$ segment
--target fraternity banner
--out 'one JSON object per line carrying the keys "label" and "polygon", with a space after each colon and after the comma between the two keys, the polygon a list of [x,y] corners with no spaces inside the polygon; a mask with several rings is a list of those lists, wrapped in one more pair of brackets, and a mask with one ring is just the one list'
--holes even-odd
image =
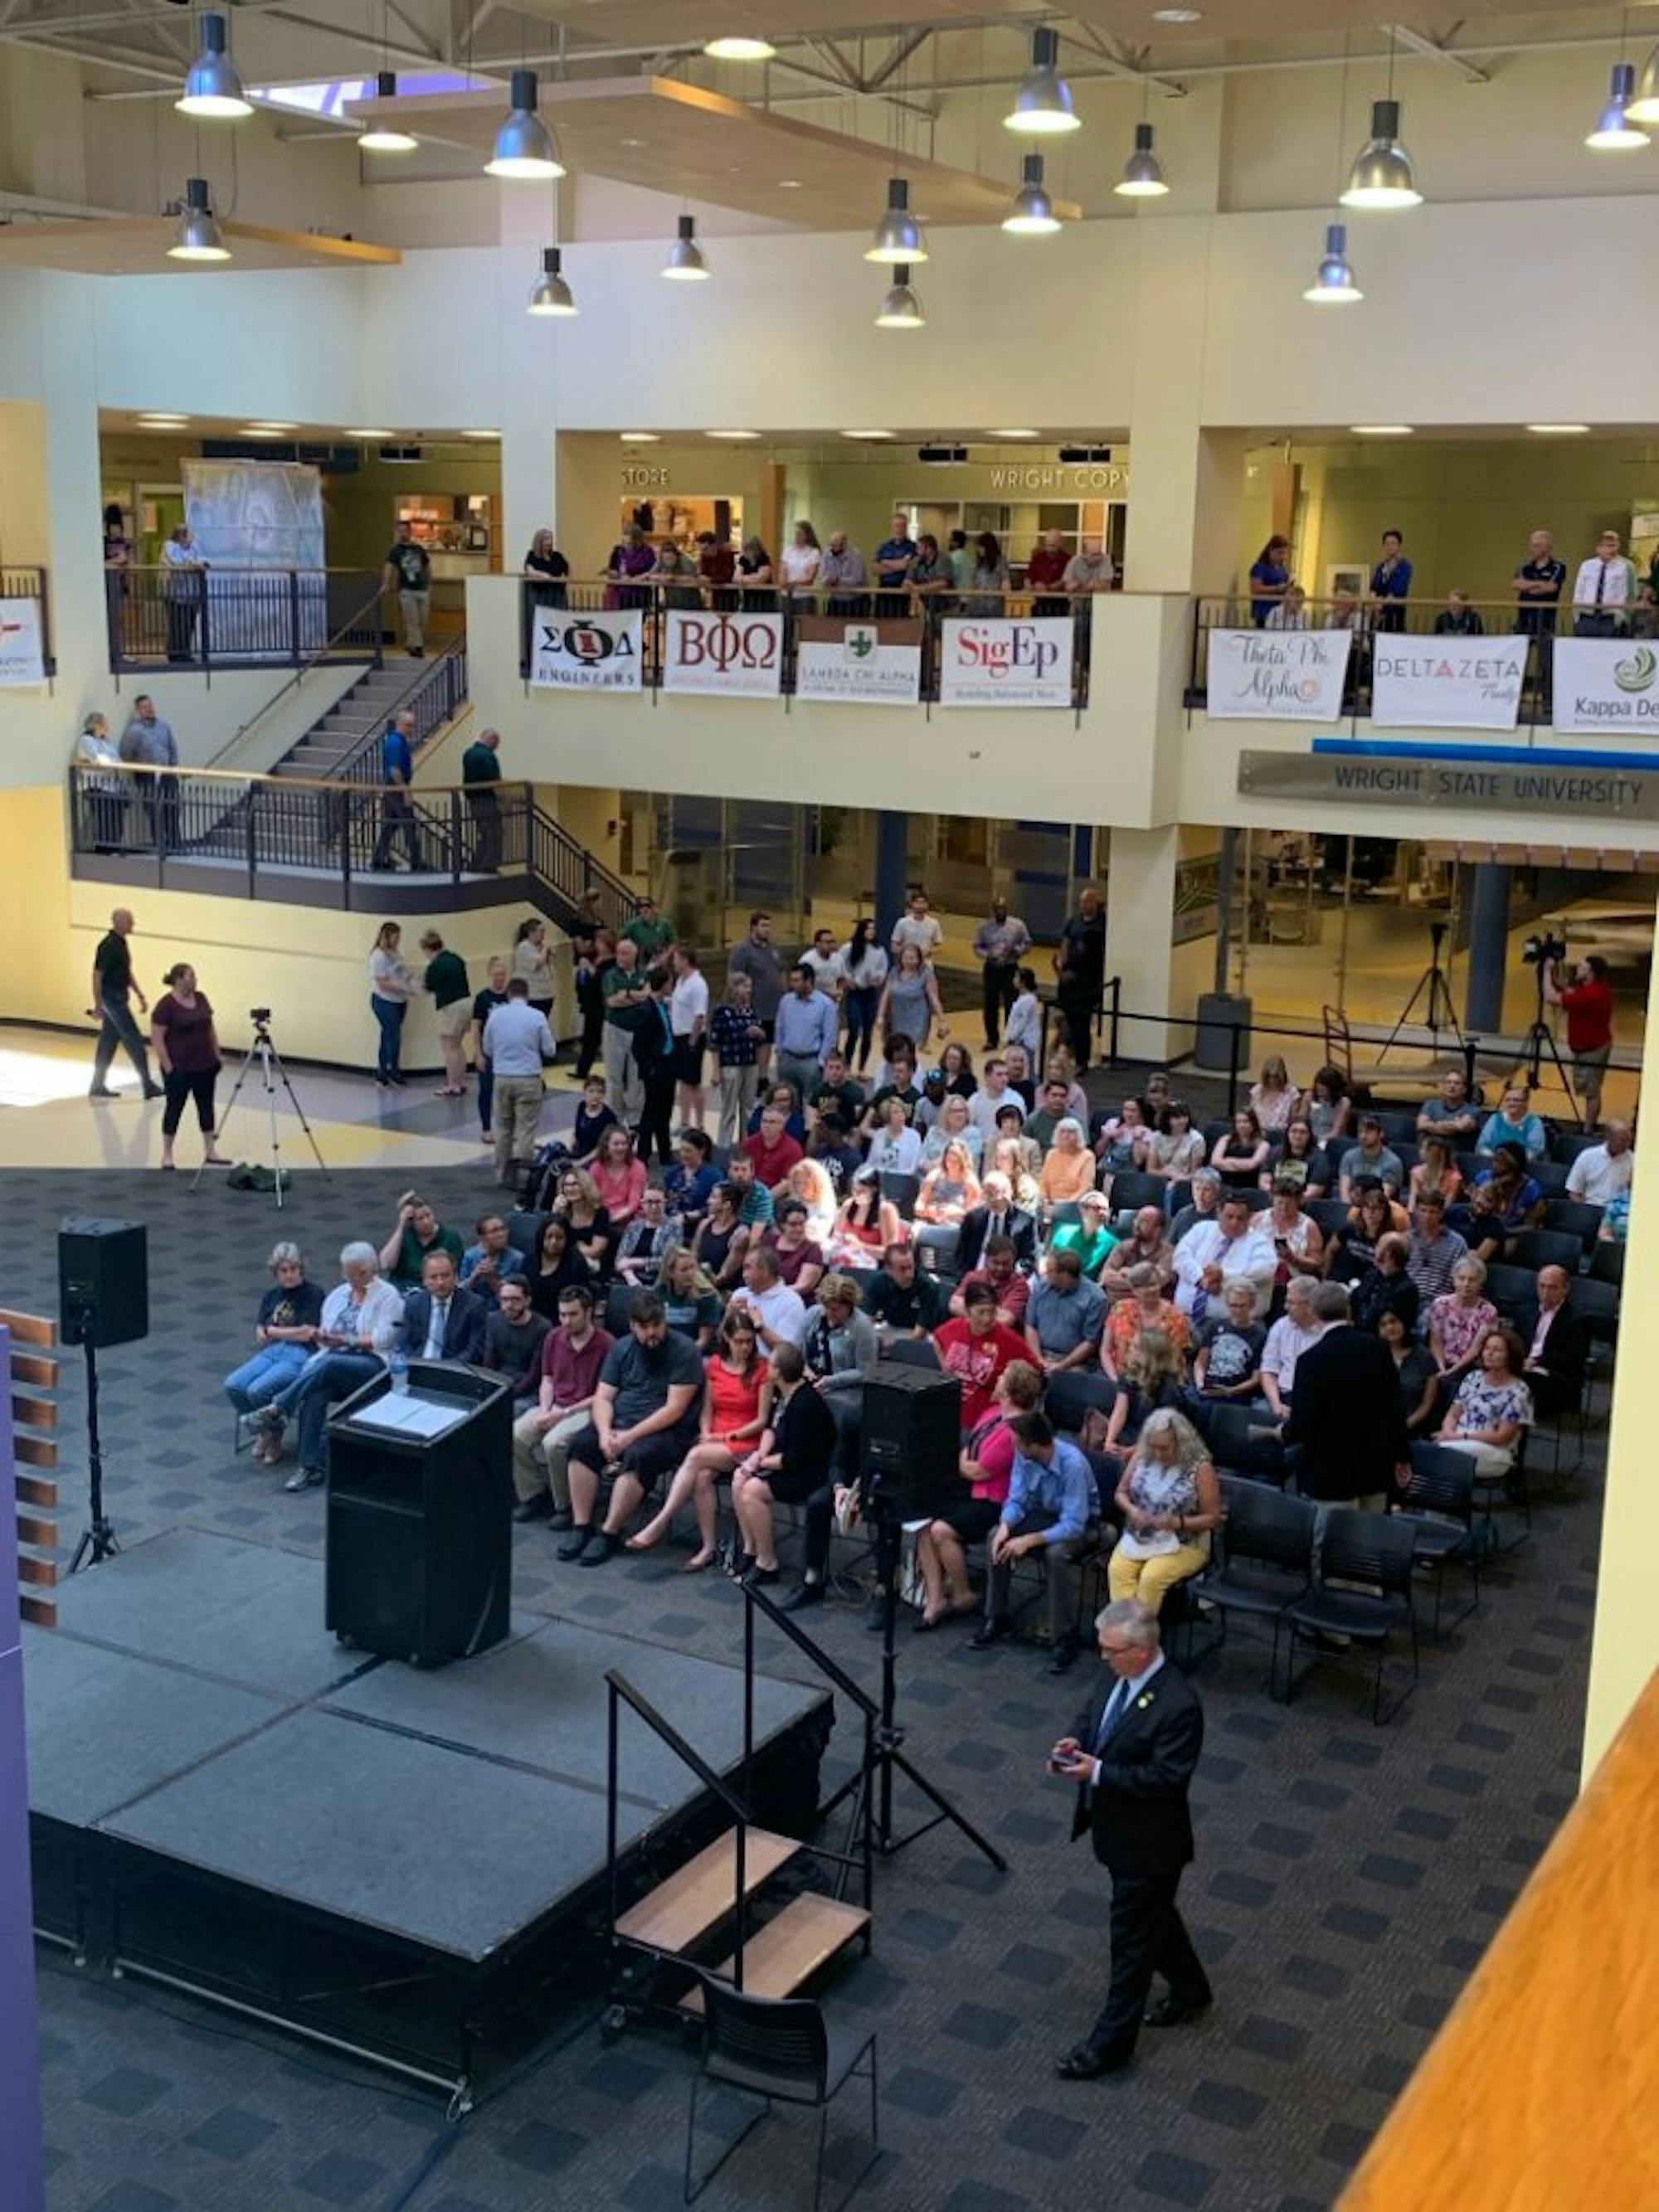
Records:
{"label": "fraternity banner", "polygon": [[807,617],[799,622],[795,690],[796,699],[873,704],[915,704],[920,697],[922,624],[902,620],[842,621],[824,617]]}
{"label": "fraternity banner", "polygon": [[1015,706],[1067,708],[1073,704],[1073,664],[1074,627],[1071,617],[1036,618],[945,618],[942,623],[939,694],[940,706],[969,708]]}
{"label": "fraternity banner", "polygon": [[539,607],[533,610],[529,682],[532,686],[595,689],[635,692],[641,690],[642,613],[638,608],[591,614]]}
{"label": "fraternity banner", "polygon": [[0,599],[0,686],[41,685],[46,682],[40,623],[40,602],[33,598]]}
{"label": "fraternity banner", "polygon": [[1516,727],[1530,640],[1521,636],[1470,639],[1378,634],[1373,642],[1371,721],[1374,726],[1448,728],[1507,731]]}
{"label": "fraternity banner", "polygon": [[774,697],[781,692],[783,619],[781,614],[670,607],[665,613],[662,688],[669,693]]}
{"label": "fraternity banner", "polygon": [[1342,719],[1344,687],[1352,638],[1351,630],[1269,630],[1255,629],[1209,630],[1206,672],[1206,712],[1209,718],[1334,722]]}
{"label": "fraternity banner", "polygon": [[1652,643],[1627,638],[1562,639],[1556,641],[1553,654],[1553,728],[1559,733],[1659,734],[1659,655]]}

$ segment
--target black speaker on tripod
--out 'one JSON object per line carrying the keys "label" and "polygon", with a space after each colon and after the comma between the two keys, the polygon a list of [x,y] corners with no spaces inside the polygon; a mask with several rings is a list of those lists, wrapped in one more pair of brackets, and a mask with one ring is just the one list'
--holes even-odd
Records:
{"label": "black speaker on tripod", "polygon": [[64,1342],[106,1348],[143,1339],[149,1334],[147,1232],[144,1224],[107,1217],[65,1217],[58,1231],[60,1327]]}
{"label": "black speaker on tripod", "polygon": [[902,1522],[933,1517],[959,1501],[963,1492],[957,1472],[960,1447],[961,1385],[957,1377],[907,1364],[884,1363],[865,1388],[861,1413],[866,1502],[895,1508]]}

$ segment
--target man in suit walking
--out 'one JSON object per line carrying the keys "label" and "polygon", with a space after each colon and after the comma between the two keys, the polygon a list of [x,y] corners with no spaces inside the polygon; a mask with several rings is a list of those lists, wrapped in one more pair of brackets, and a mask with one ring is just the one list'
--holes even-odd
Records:
{"label": "man in suit walking", "polygon": [[1322,1281],[1310,1292],[1313,1312],[1325,1333],[1297,1358],[1291,1411],[1280,1435],[1285,1446],[1300,1446],[1300,1459],[1293,1463],[1297,1487],[1302,1496],[1321,1504],[1384,1510],[1391,1482],[1405,1483],[1408,1468],[1409,1443],[1394,1361],[1379,1338],[1351,1324],[1347,1286]]}
{"label": "man in suit walking", "polygon": [[434,1251],[422,1263],[422,1287],[410,1293],[404,1305],[404,1347],[409,1357],[450,1359],[477,1364],[483,1361],[486,1327],[492,1309],[479,1294],[458,1285],[454,1261],[447,1251]]}
{"label": "man in suit walking", "polygon": [[[1182,1872],[1194,1855],[1188,1793],[1204,1736],[1202,1707],[1188,1679],[1166,1662],[1157,1620],[1131,1600],[1107,1605],[1096,1620],[1099,1650],[1109,1674],[1070,1735],[1056,1743],[1048,1759],[1049,1770],[1079,1784],[1073,1838],[1089,1832],[1096,1856],[1112,1875],[1110,1982],[1106,2001],[1089,2035],[1062,2057],[1056,2069],[1062,2079],[1085,2081],[1128,2066],[1141,2023],[1170,2027],[1198,2016],[1213,2001],[1211,1986],[1179,1915],[1176,1899]],[[1153,1975],[1163,1975],[1169,1994],[1147,2008]]]}

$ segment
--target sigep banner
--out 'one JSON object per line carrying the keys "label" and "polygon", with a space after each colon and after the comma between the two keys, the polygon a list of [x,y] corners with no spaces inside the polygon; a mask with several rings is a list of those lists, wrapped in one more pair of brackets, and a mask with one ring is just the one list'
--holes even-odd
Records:
{"label": "sigep banner", "polygon": [[562,609],[537,608],[533,613],[529,683],[533,686],[638,691],[642,689],[642,616],[639,609],[585,614]]}
{"label": "sigep banner", "polygon": [[1341,720],[1344,686],[1352,637],[1351,630],[1267,630],[1252,628],[1246,629],[1212,629],[1208,634],[1206,672],[1206,713],[1211,719],[1249,719],[1333,722]]}
{"label": "sigep banner", "polygon": [[662,687],[666,692],[775,697],[781,692],[783,621],[780,614],[671,608],[665,612]]}
{"label": "sigep banner", "polygon": [[808,617],[799,623],[795,696],[799,700],[880,704],[915,704],[920,700],[921,623],[904,620],[847,621]]}
{"label": "sigep banner", "polygon": [[0,599],[0,685],[13,686],[42,684],[47,680],[44,664],[40,602],[33,598]]}
{"label": "sigep banner", "polygon": [[1556,641],[1553,654],[1553,729],[1560,733],[1659,734],[1659,652],[1652,642],[1626,638],[1562,639]]}
{"label": "sigep banner", "polygon": [[942,707],[1025,706],[1067,708],[1073,705],[1073,623],[1069,617],[1022,619],[1014,617],[947,618],[942,623],[939,699]]}
{"label": "sigep banner", "polygon": [[1374,726],[1511,730],[1516,727],[1530,640],[1519,636],[1486,638],[1425,637],[1379,634],[1373,643],[1371,721]]}

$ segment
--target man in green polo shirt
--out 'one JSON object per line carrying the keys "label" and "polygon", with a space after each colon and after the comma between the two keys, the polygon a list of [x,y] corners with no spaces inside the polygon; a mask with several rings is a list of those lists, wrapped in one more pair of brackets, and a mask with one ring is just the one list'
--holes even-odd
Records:
{"label": "man in green polo shirt", "polygon": [[603,970],[601,986],[605,1007],[601,1045],[609,1103],[621,1119],[636,1122],[643,1106],[643,1086],[632,1052],[640,1012],[650,996],[637,946],[633,939],[624,934],[618,938],[615,963]]}
{"label": "man in green polo shirt", "polygon": [[654,902],[647,896],[639,900],[635,915],[623,925],[620,936],[633,942],[637,949],[641,971],[657,963],[675,939],[673,924],[661,916]]}
{"label": "man in green polo shirt", "polygon": [[473,872],[491,875],[500,872],[502,842],[500,801],[495,787],[502,775],[497,754],[501,740],[497,729],[484,728],[462,754],[461,776],[474,829],[474,844],[471,866]]}

